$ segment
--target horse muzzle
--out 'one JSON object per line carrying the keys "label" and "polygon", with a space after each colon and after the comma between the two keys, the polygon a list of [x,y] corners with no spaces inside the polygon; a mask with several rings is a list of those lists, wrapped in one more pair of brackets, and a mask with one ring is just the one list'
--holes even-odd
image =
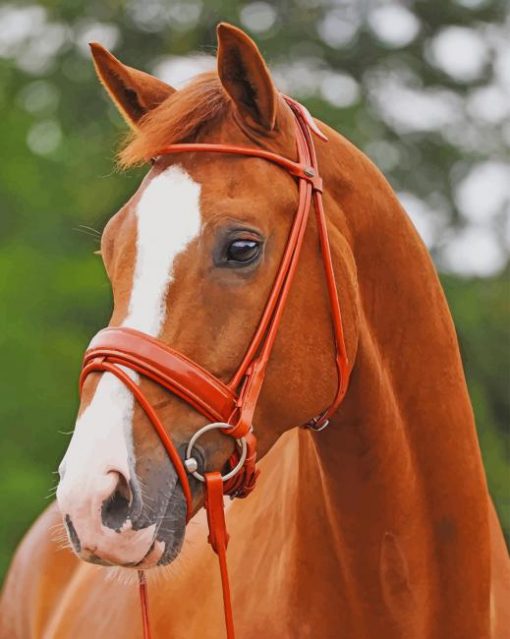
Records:
{"label": "horse muzzle", "polygon": [[57,491],[57,499],[64,521],[67,534],[74,552],[83,560],[104,565],[117,565],[126,567],[147,568],[171,561],[178,553],[182,545],[186,521],[186,503],[175,472],[171,464],[165,462],[164,467],[155,470],[146,477],[143,486],[133,472],[131,481],[121,472],[111,469],[104,472],[89,472],[87,477],[73,477],[71,473],[63,472]]}

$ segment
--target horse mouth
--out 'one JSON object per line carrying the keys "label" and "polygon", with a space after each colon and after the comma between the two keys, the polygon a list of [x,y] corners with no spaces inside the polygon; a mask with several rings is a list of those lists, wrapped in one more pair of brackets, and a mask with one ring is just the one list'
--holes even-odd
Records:
{"label": "horse mouth", "polygon": [[129,569],[147,569],[158,565],[164,554],[164,542],[158,541],[154,538],[148,550],[142,559],[136,562],[120,563],[115,559],[111,558],[104,554],[98,556],[97,551],[86,551],[81,553],[80,558],[86,562],[107,567],[119,567]]}
{"label": "horse mouth", "polygon": [[183,544],[186,522],[186,504],[180,487],[177,483],[169,496],[165,496],[162,492],[155,499],[156,505],[151,507],[145,505],[132,519],[128,517],[121,526],[114,528],[107,527],[101,522],[92,523],[88,520],[72,521],[68,513],[63,517],[71,548],[80,559],[89,563],[110,567],[114,566],[129,569],[145,569],[168,564],[178,556]]}

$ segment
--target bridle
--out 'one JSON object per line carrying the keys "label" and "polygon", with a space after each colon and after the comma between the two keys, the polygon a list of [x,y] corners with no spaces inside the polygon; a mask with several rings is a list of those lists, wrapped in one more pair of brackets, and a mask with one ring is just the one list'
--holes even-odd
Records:
{"label": "bridle", "polygon": [[[298,263],[312,202],[315,210],[321,251],[330,305],[336,354],[338,384],[335,396],[329,407],[303,426],[318,431],[324,429],[344,397],[348,385],[349,371],[338,294],[336,286],[322,198],[323,185],[319,173],[312,133],[322,139],[327,140],[304,107],[290,98],[283,96],[294,114],[298,162],[262,149],[224,144],[186,143],[169,145],[159,151],[158,156],[191,152],[219,153],[261,158],[280,166],[298,180],[299,202],[279,268],[259,323],[237,371],[228,384],[223,382],[189,358],[148,335],[127,327],[107,327],[95,336],[85,354],[80,380],[80,389],[91,372],[110,372],[129,388],[153,425],[175,468],[186,500],[188,522],[191,517],[193,508],[188,472],[204,484],[210,544],[218,556],[221,571],[227,638],[234,639],[234,628],[226,560],[226,550],[228,542],[223,506],[223,496],[246,497],[254,488],[258,473],[256,466],[256,440],[252,426],[252,421],[279,326]],[[143,375],[184,400],[211,422],[197,431],[188,443],[184,462],[154,409],[125,368]],[[235,451],[228,463],[228,471],[223,475],[217,471],[200,474],[192,451],[198,439],[205,433],[216,428],[236,441]],[[147,586],[143,571],[138,571],[144,638],[151,639],[147,600]]]}

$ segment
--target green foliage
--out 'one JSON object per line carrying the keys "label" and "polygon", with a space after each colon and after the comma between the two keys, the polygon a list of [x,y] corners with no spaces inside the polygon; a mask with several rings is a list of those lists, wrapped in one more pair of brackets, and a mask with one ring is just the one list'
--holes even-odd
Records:
{"label": "green foliage", "polygon": [[510,324],[508,320],[510,313],[510,290],[507,272],[498,277],[488,280],[467,280],[444,276],[442,280],[456,325],[465,370],[476,419],[481,447],[490,490],[494,500],[508,540],[510,540],[510,493],[509,486],[510,448],[509,444],[510,406],[509,384],[510,380]]}
{"label": "green foliage", "polygon": [[[114,171],[114,151],[126,129],[100,89],[82,39],[99,26],[113,28],[120,37],[114,52],[128,63],[150,71],[165,56],[214,51],[216,22],[226,19],[238,24],[250,4],[239,0],[168,2],[164,0],[40,0],[38,5],[15,4],[0,6],[0,135],[2,154],[0,171],[0,421],[3,430],[0,451],[0,575],[4,571],[21,536],[45,505],[56,479],[53,474],[66,447],[77,406],[77,379],[82,353],[92,334],[106,323],[110,308],[110,292],[99,258],[93,255],[98,239],[79,231],[82,224],[101,231],[107,218],[122,205],[140,180],[140,173],[120,174]],[[276,17],[269,29],[253,33],[269,61],[276,66],[303,59],[313,60],[320,71],[349,73],[359,84],[359,97],[340,107],[316,91],[293,92],[318,116],[372,154],[374,141],[390,142],[395,158],[389,163],[387,154],[373,153],[395,188],[411,191],[441,211],[450,230],[464,225],[455,203],[454,189],[458,175],[464,175],[472,162],[505,154],[504,137],[493,125],[493,146],[454,144],[445,131],[399,131],[380,115],[371,96],[371,78],[377,73],[412,75],[423,89],[440,87],[461,96],[490,79],[491,63],[486,76],[470,83],[458,83],[428,62],[424,53],[429,38],[446,25],[497,26],[504,12],[503,2],[484,1],[468,11],[461,3],[433,1],[409,3],[422,25],[418,36],[406,46],[394,47],[377,39],[362,20],[353,40],[342,46],[333,46],[320,37],[320,27],[341,5],[317,0],[284,0],[272,4]],[[508,491],[509,450],[505,448],[506,426],[509,422],[508,379],[508,288],[506,276],[476,282],[445,275],[444,282],[456,322],[475,410],[490,485],[506,528],[510,532],[510,501]],[[10,49],[2,49],[2,39],[13,36],[1,28],[13,7],[30,13],[31,34]],[[354,20],[366,3],[353,3],[348,18]]]}

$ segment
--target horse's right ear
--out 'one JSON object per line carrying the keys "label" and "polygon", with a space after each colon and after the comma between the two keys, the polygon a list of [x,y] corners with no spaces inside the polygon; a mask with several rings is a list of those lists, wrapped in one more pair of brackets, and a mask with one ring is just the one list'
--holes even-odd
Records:
{"label": "horse's right ear", "polygon": [[271,131],[275,125],[278,99],[276,90],[265,62],[259,50],[253,40],[239,28],[226,23],[220,23],[217,28],[218,44],[217,60],[218,74],[224,88],[234,103],[240,115],[250,126],[261,127],[267,131]]}
{"label": "horse's right ear", "polygon": [[136,129],[138,121],[147,113],[163,102],[167,98],[175,92],[174,88],[154,76],[127,66],[122,63],[106,49],[97,43],[91,43],[90,46],[96,71],[101,82],[105,87],[125,120],[132,128]]}

